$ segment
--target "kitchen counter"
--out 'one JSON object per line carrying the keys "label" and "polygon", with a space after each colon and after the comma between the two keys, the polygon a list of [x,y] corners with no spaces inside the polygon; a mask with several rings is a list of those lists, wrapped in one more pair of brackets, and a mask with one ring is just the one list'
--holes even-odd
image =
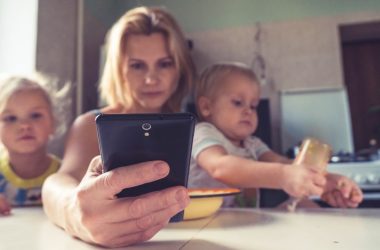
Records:
{"label": "kitchen counter", "polygon": [[[298,210],[294,213],[270,209],[222,209],[213,216],[202,219],[171,224],[161,231],[150,241],[127,248],[132,249],[205,249],[209,250],[252,249],[316,249],[320,250],[337,249],[353,250],[364,249],[368,250],[380,248],[380,209],[318,209]],[[0,250],[15,250],[26,249],[30,250],[73,249],[77,250],[98,249],[105,249],[88,244],[71,237],[62,230],[51,223],[45,216],[41,208],[35,207],[13,209],[11,216],[0,217]]]}

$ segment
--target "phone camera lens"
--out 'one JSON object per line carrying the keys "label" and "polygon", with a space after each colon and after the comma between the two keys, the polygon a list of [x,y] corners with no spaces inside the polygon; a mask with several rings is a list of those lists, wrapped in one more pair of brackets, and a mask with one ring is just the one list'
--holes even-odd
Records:
{"label": "phone camera lens", "polygon": [[151,124],[147,123],[143,123],[145,124],[142,124],[142,129],[146,131],[150,130],[151,128]]}

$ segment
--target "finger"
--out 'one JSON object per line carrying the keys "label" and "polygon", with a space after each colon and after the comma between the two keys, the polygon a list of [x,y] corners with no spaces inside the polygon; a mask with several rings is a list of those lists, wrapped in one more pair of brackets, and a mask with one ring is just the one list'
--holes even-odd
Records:
{"label": "finger", "polygon": [[101,158],[98,154],[98,156],[94,157],[91,161],[89,165],[89,167],[86,174],[84,178],[89,177],[95,177],[101,175],[103,172],[103,167]]}
{"label": "finger", "polygon": [[359,206],[360,203],[354,201],[348,200],[346,202],[347,207],[351,208],[355,208]]}
{"label": "finger", "polygon": [[346,208],[347,206],[345,201],[343,197],[341,192],[339,190],[335,190],[334,192],[333,190],[333,194],[336,201],[337,202],[337,206],[341,208]]}
{"label": "finger", "polygon": [[151,161],[132,165],[124,167],[117,168],[103,174],[97,177],[95,181],[98,188],[99,195],[109,197],[113,199],[114,196],[125,188],[134,187],[143,184],[155,181],[164,177],[169,173],[169,169],[168,165],[164,162],[160,161]]}
{"label": "finger", "polygon": [[363,199],[363,195],[361,190],[359,188],[355,188],[352,192],[350,196],[350,198],[347,202],[348,206],[352,208],[358,207],[360,203],[361,203]]}
{"label": "finger", "polygon": [[348,206],[351,207],[356,207],[361,203],[363,199],[363,195],[361,190],[358,188],[356,188],[351,191],[349,199],[347,201]]}
{"label": "finger", "polygon": [[354,189],[351,194],[350,200],[354,202],[361,203],[363,199],[363,194],[361,190],[359,189]]}
{"label": "finger", "polygon": [[[174,187],[165,189],[160,191],[153,192],[134,198],[121,198],[115,201],[115,205],[112,209],[112,213],[107,213],[103,214],[104,218],[102,219],[105,221],[118,223],[119,222],[142,218],[159,211],[163,212],[163,216],[166,212],[166,217],[154,218],[156,224],[158,223],[162,223],[162,221],[169,218],[179,212],[183,210],[188,204],[190,200],[186,188],[177,186],[179,187]],[[177,210],[171,210],[177,208]]]}
{"label": "finger", "polygon": [[156,228],[160,229],[169,222],[170,218],[176,214],[183,209],[179,204],[175,204],[162,210],[154,212],[143,217],[136,219],[128,220],[123,222],[117,223],[113,223],[109,224],[108,230],[104,230],[104,228],[99,228],[92,234],[93,241],[99,244],[109,243],[118,245],[119,243],[114,240],[120,238],[120,243],[126,242],[128,238],[132,238],[131,242],[132,241],[141,241],[146,240],[153,236],[156,231]]}
{"label": "finger", "polygon": [[331,206],[333,207],[337,207],[337,203],[334,197],[331,192],[327,193],[323,195],[323,200]]}
{"label": "finger", "polygon": [[179,205],[180,209],[182,210],[189,204],[190,200],[186,188],[177,186],[179,187],[168,188],[167,189],[147,194],[135,200],[134,202],[126,204],[126,210],[135,218],[139,218],[147,215],[153,212],[161,210],[166,208],[172,205]]}
{"label": "finger", "polygon": [[346,181],[348,180],[339,180],[337,184],[337,189],[341,192],[342,196],[346,199],[349,199],[351,191],[352,191],[352,185],[348,185],[350,184]]}

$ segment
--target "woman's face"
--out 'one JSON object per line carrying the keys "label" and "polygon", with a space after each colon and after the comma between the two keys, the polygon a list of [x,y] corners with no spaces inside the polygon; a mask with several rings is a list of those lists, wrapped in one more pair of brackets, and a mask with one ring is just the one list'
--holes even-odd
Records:
{"label": "woman's face", "polygon": [[170,55],[167,41],[164,35],[160,33],[154,33],[150,35],[130,35],[127,40],[126,49],[126,54],[124,68],[125,83],[130,91],[130,96],[132,100],[131,107],[127,107],[130,111],[143,113],[150,112],[160,112],[163,106],[175,91],[178,85],[179,73],[172,55]]}

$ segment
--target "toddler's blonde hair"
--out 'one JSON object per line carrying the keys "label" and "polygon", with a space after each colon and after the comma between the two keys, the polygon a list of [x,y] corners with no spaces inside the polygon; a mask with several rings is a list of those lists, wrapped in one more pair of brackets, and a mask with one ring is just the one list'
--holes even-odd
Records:
{"label": "toddler's blonde hair", "polygon": [[29,75],[21,76],[11,75],[13,76],[0,76],[0,113],[3,112],[10,98],[17,93],[24,91],[38,90],[42,93],[50,108],[51,116],[53,119],[55,130],[54,136],[60,136],[65,133],[68,123],[71,118],[71,98],[69,95],[71,91],[71,84],[67,82],[61,87],[57,78],[48,75],[40,72],[35,72]]}
{"label": "toddler's blonde hair", "polygon": [[257,78],[253,70],[247,65],[243,63],[239,62],[219,62],[221,63],[216,63],[206,68],[202,73],[195,87],[194,92],[194,98],[196,105],[197,112],[199,116],[200,120],[204,120],[197,104],[200,97],[206,97],[210,99],[214,98],[217,94],[218,90],[222,88],[224,83],[224,79],[228,76],[232,74],[240,74],[245,76],[252,80],[252,82],[258,84]]}

